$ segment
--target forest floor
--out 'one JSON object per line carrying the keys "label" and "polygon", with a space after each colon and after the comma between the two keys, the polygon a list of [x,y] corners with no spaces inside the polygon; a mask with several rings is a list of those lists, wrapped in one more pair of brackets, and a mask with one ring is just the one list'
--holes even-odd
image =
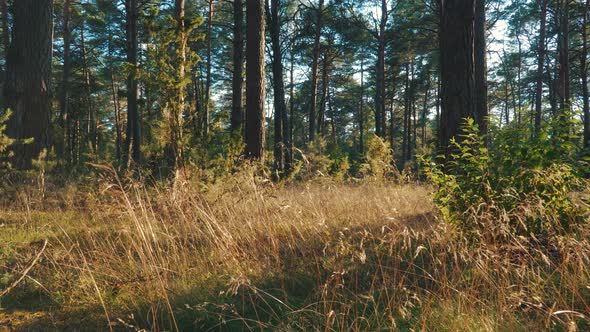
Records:
{"label": "forest floor", "polygon": [[[523,286],[508,292],[510,282],[497,275],[494,256],[485,258],[455,243],[451,232],[435,215],[430,189],[424,186],[377,183],[342,184],[329,181],[289,186],[278,186],[245,177],[211,185],[206,190],[188,182],[170,186],[152,186],[105,184],[82,191],[75,187],[44,191],[43,196],[33,191],[19,195],[0,210],[0,292],[10,289],[5,296],[0,296],[0,331],[126,330],[285,330],[363,331],[383,329],[470,330],[523,330],[553,326],[546,307],[535,307],[535,292]],[[573,284],[565,288],[584,291],[585,285]],[[559,309],[560,302],[554,301],[554,310]]]}

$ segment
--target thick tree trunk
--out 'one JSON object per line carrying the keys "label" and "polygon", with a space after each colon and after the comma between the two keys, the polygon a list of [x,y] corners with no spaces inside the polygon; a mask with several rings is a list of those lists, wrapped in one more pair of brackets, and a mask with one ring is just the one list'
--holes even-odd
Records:
{"label": "thick tree trunk", "polygon": [[230,124],[232,135],[240,137],[242,133],[243,106],[243,64],[244,60],[243,47],[244,43],[243,32],[243,5],[242,0],[234,0],[233,9],[234,26],[233,27],[233,66],[232,89],[232,101],[231,124]]}
{"label": "thick tree trunk", "polygon": [[140,145],[141,145],[140,136],[140,117],[138,107],[138,84],[136,76],[137,60],[138,53],[137,20],[138,9],[137,0],[126,0],[126,37],[127,49],[126,60],[131,69],[127,78],[127,124],[125,146],[126,164],[129,168],[133,162],[139,163],[141,158]]}
{"label": "thick tree trunk", "polygon": [[441,93],[442,103],[441,124],[439,142],[441,148],[448,152],[448,147],[452,138],[459,138],[462,119],[468,117],[473,117],[475,112],[475,99],[474,28],[475,0],[446,0],[441,8],[440,37],[441,63],[441,77],[442,89]]}
{"label": "thick tree trunk", "polygon": [[535,135],[539,134],[541,129],[542,113],[542,104],[543,82],[543,78],[544,74],[543,69],[545,61],[545,54],[546,24],[548,0],[538,0],[540,4],[540,27],[538,45],[538,51],[535,96],[535,114],[534,131]]}
{"label": "thick tree trunk", "polygon": [[487,47],[486,36],[487,32],[486,23],[485,0],[476,0],[475,28],[474,37],[475,59],[475,77],[476,103],[475,118],[477,121],[479,128],[481,134],[486,134],[488,129],[488,108],[487,95],[488,91],[487,82]]}
{"label": "thick tree trunk", "polygon": [[317,100],[318,80],[320,49],[320,40],[323,22],[323,14],[324,0],[320,0],[316,11],[315,33],[311,75],[311,95],[309,109],[309,141],[312,142],[315,140],[317,117]]}
{"label": "thick tree trunk", "polygon": [[265,54],[265,27],[264,4],[264,0],[249,0],[247,3],[247,37],[246,60],[246,156],[251,159],[255,159],[262,160],[264,156],[265,132],[265,111],[264,107],[265,101],[265,62],[264,58]]}
{"label": "thick tree trunk", "polygon": [[48,146],[48,135],[51,105],[51,74],[52,52],[52,16],[53,0],[18,0],[13,3],[13,38],[10,45],[7,60],[7,73],[4,92],[6,100],[6,106],[11,109],[13,113],[7,125],[7,136],[20,140],[30,138],[35,140],[30,144],[17,144],[14,148],[13,166],[22,169],[29,169],[32,165],[32,159],[37,157],[42,150]]}

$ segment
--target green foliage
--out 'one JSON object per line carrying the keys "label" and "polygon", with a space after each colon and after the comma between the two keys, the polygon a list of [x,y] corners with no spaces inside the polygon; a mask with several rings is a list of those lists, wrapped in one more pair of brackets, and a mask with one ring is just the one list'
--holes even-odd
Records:
{"label": "green foliage", "polygon": [[[487,149],[483,138],[479,136],[477,126],[472,119],[466,119],[460,141],[452,140],[448,157],[440,165],[423,158],[425,173],[437,188],[434,199],[444,219],[455,226],[472,240],[502,241],[515,236],[522,236],[535,240],[575,232],[577,226],[589,216],[589,205],[584,201],[581,193],[589,188],[588,182],[578,175],[576,165],[568,161],[575,151],[569,141],[569,136],[550,136],[544,133],[531,142],[529,138],[510,128],[501,131],[495,135],[493,151]],[[563,123],[559,120],[546,127],[550,131]]]}
{"label": "green foliage", "polygon": [[10,110],[1,115],[0,116],[0,170],[4,170],[9,168],[9,164],[5,160],[12,154],[9,150],[10,146],[15,143],[15,140],[9,137],[5,134],[6,130],[6,124],[10,117],[12,112]]}
{"label": "green foliage", "polygon": [[364,177],[372,177],[377,180],[382,180],[391,178],[398,174],[397,170],[394,165],[394,160],[391,148],[388,143],[381,138],[375,135],[374,134],[368,142],[366,158],[366,162],[362,164],[359,170],[359,176]]}

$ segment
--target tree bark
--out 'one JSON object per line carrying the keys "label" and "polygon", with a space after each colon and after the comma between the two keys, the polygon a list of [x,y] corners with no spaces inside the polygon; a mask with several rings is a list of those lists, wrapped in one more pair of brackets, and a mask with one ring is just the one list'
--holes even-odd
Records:
{"label": "tree bark", "polygon": [[264,155],[265,133],[265,111],[264,107],[265,103],[265,62],[264,58],[265,54],[265,25],[264,4],[264,0],[249,0],[247,3],[247,37],[246,60],[246,156],[251,159],[263,160]]}
{"label": "tree bark", "polygon": [[442,89],[441,93],[442,103],[441,122],[439,142],[440,146],[444,151],[448,152],[449,144],[452,138],[459,139],[462,119],[469,117],[474,117],[475,107],[474,25],[475,7],[475,0],[446,0],[441,7],[441,18],[439,35],[440,39],[441,63],[441,79]]}
{"label": "tree bark", "polygon": [[140,142],[140,117],[138,107],[138,84],[136,76],[138,50],[137,23],[138,7],[137,0],[126,0],[126,38],[127,48],[126,61],[130,68],[130,71],[127,78],[127,122],[125,148],[126,160],[126,165],[129,168],[133,162],[137,163],[141,162]]}
{"label": "tree bark", "polygon": [[231,122],[230,124],[232,135],[240,137],[242,133],[243,105],[243,64],[244,60],[243,47],[244,43],[243,30],[243,5],[242,0],[234,0],[233,9],[234,26],[233,27],[233,66],[232,89],[232,103]]}
{"label": "tree bark", "polygon": [[18,0],[13,3],[13,38],[10,45],[7,60],[7,72],[4,92],[6,100],[7,107],[13,111],[7,125],[7,133],[9,137],[19,140],[30,138],[34,140],[31,144],[17,144],[13,147],[14,155],[12,159],[13,166],[20,169],[29,169],[32,165],[32,159],[37,157],[42,150],[48,146],[51,103],[51,75],[53,30],[52,29],[52,18],[53,0]]}
{"label": "tree bark", "polygon": [[542,113],[542,104],[543,82],[544,73],[543,69],[545,61],[545,54],[546,24],[548,0],[538,0],[540,5],[540,23],[538,57],[536,77],[535,100],[535,115],[534,132],[535,136],[539,135],[541,129]]}
{"label": "tree bark", "polygon": [[318,78],[319,67],[320,47],[320,40],[323,22],[323,14],[324,0],[319,0],[318,8],[317,6],[316,10],[315,35],[314,42],[311,77],[311,95],[309,109],[309,139],[312,143],[315,139],[317,118],[317,100]]}

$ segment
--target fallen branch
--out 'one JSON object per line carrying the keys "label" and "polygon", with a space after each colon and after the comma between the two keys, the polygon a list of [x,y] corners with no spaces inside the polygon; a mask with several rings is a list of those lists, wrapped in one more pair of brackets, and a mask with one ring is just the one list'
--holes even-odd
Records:
{"label": "fallen branch", "polygon": [[22,273],[20,277],[16,280],[8,287],[1,292],[0,293],[0,298],[4,297],[7,294],[13,290],[27,275],[30,271],[36,264],[47,247],[48,242],[45,238],[45,240],[43,240],[43,245],[41,249],[37,254],[35,258],[33,259],[29,265]]}

